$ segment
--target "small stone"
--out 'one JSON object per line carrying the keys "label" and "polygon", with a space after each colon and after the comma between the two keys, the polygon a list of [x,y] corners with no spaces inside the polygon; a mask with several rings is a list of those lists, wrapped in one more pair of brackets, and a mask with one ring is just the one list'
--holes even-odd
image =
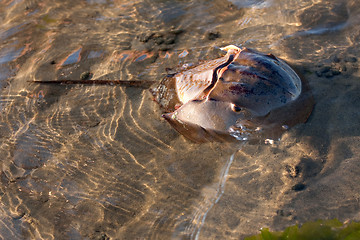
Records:
{"label": "small stone", "polygon": [[229,9],[233,10],[237,8],[236,7],[234,4],[230,3],[227,5]]}
{"label": "small stone", "polygon": [[296,167],[288,165],[287,165],[286,164],[285,169],[288,173],[288,176],[291,178],[297,178],[299,175],[301,171],[301,167],[299,166],[294,166]]}
{"label": "small stone", "polygon": [[285,211],[281,209],[279,210],[276,211],[276,212],[278,216],[287,217],[291,216],[293,214],[289,211]]}
{"label": "small stone", "polygon": [[282,125],[282,129],[287,130],[289,129],[289,126],[287,125]]}
{"label": "small stone", "polygon": [[138,38],[140,42],[144,42],[144,43],[149,41],[152,37],[154,34],[155,33],[145,33],[141,34],[141,35],[136,38]]}
{"label": "small stone", "polygon": [[302,183],[299,183],[295,185],[292,187],[292,190],[297,191],[295,192],[300,191],[301,191],[305,189],[306,187],[306,185]]}
{"label": "small stone", "polygon": [[28,94],[28,92],[24,90],[20,92],[19,95],[23,96],[27,96]]}
{"label": "small stone", "polygon": [[357,62],[357,59],[358,58],[349,56],[344,59],[346,63],[347,62],[353,63]]}
{"label": "small stone", "polygon": [[334,56],[333,58],[333,62],[338,63],[340,62],[340,58],[338,56]]}
{"label": "small stone", "polygon": [[160,45],[165,42],[164,41],[163,37],[156,37],[158,38],[154,38],[154,42],[158,45]]}
{"label": "small stone", "polygon": [[207,39],[210,40],[214,40],[220,37],[222,35],[218,32],[209,32],[207,35]]}
{"label": "small stone", "polygon": [[326,73],[330,71],[331,69],[331,67],[329,66],[325,66],[321,68],[320,72],[322,73]]}
{"label": "small stone", "polygon": [[56,62],[57,61],[53,60],[49,63],[52,65],[56,64]]}
{"label": "small stone", "polygon": [[318,77],[323,77],[330,78],[336,75],[339,75],[341,73],[338,69],[334,68],[333,68],[330,66],[321,66],[323,67],[319,67],[319,69],[315,72]]}
{"label": "small stone", "polygon": [[175,43],[176,35],[171,35],[173,34],[166,36],[165,40],[164,38],[164,43],[168,45],[170,44],[174,44]]}
{"label": "small stone", "polygon": [[89,72],[84,72],[80,75],[80,79],[83,80],[88,80],[91,76],[92,74]]}
{"label": "small stone", "polygon": [[99,239],[100,240],[109,240],[110,239],[106,234],[102,234]]}
{"label": "small stone", "polygon": [[332,71],[327,71],[329,72],[325,72],[324,75],[326,78],[330,78],[334,76]]}
{"label": "small stone", "polygon": [[151,36],[152,39],[161,38],[163,37],[163,34],[161,33],[153,33]]}
{"label": "small stone", "polygon": [[172,46],[170,45],[163,45],[159,47],[159,50],[165,52],[171,50]]}
{"label": "small stone", "polygon": [[173,29],[169,32],[172,34],[178,35],[183,33],[185,31],[181,29],[177,29],[175,30]]}
{"label": "small stone", "polygon": [[276,211],[277,215],[282,216],[284,216],[284,211],[282,210],[278,210]]}
{"label": "small stone", "polygon": [[122,42],[118,44],[118,47],[123,50],[130,50],[132,46],[133,45],[129,42]]}
{"label": "small stone", "polygon": [[331,72],[333,76],[340,75],[341,73],[339,70],[333,69],[332,68]]}

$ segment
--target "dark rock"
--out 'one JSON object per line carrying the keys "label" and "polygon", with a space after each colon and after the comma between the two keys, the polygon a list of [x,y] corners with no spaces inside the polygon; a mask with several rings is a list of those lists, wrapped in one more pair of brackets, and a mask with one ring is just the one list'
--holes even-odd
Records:
{"label": "dark rock", "polygon": [[333,71],[328,71],[323,74],[323,76],[327,77],[325,78],[330,78],[334,76],[332,72]]}
{"label": "dark rock", "polygon": [[331,78],[335,76],[339,75],[343,72],[347,70],[347,68],[345,65],[337,64],[332,64],[332,66],[318,66],[318,70],[316,71],[315,72],[318,77],[322,77]]}
{"label": "dark rock", "polygon": [[161,45],[159,48],[159,50],[164,51],[164,52],[169,50],[173,47],[169,45]]}
{"label": "dark rock", "polygon": [[171,29],[171,30],[164,32],[157,32],[142,34],[136,37],[138,38],[140,42],[144,43],[147,50],[150,51],[154,50],[154,48],[158,50],[165,51],[171,49],[176,42],[177,39],[180,34],[184,32],[184,31],[180,29],[174,30],[176,29]]}
{"label": "dark rock", "polygon": [[338,56],[334,56],[333,59],[334,64],[335,63],[339,63],[341,60]]}
{"label": "dark rock", "polygon": [[357,58],[356,57],[348,56],[346,58],[345,56],[345,60],[344,58],[345,62],[347,62],[353,63],[357,62]]}
{"label": "dark rock", "polygon": [[176,35],[182,34],[184,31],[185,30],[179,29],[173,29],[169,32]]}
{"label": "dark rock", "polygon": [[140,42],[144,42],[144,43],[149,41],[149,39],[151,39],[154,34],[155,33],[144,33],[139,36],[136,37],[138,38]]}
{"label": "dark rock", "polygon": [[340,75],[341,73],[339,70],[333,69],[332,68],[331,72],[333,76]]}
{"label": "dark rock", "polygon": [[164,39],[162,37],[158,37],[154,39],[154,42],[158,45],[162,45],[160,44],[164,43]]}
{"label": "dark rock", "polygon": [[214,40],[220,37],[222,35],[218,32],[208,32],[207,35],[207,39],[210,40]]}
{"label": "dark rock", "polygon": [[80,75],[80,79],[83,80],[87,80],[91,78],[92,74],[89,72],[84,72]]}
{"label": "dark rock", "polygon": [[228,8],[232,10],[237,9],[235,5],[231,3],[230,2],[227,6]]}
{"label": "dark rock", "polygon": [[339,71],[343,72],[347,71],[347,67],[344,65],[343,65],[339,67]]}
{"label": "dark rock", "polygon": [[285,211],[281,209],[279,210],[276,211],[276,212],[278,216],[287,217],[292,215],[293,214],[289,211]]}
{"label": "dark rock", "polygon": [[24,90],[20,92],[19,95],[23,96],[27,96],[28,94],[28,92]]}
{"label": "dark rock", "polygon": [[122,42],[120,43],[119,43],[118,47],[123,50],[130,50],[132,46],[130,42]]}
{"label": "dark rock", "polygon": [[295,178],[299,176],[301,169],[301,167],[299,166],[295,166],[295,167],[288,165],[286,165],[285,168],[286,172],[287,171],[290,178]]}
{"label": "dark rock", "polygon": [[170,35],[166,36],[166,37],[164,41],[165,44],[169,45],[170,44],[174,44],[176,39],[176,35]]}
{"label": "dark rock", "polygon": [[292,190],[297,191],[295,192],[300,191],[301,191],[305,189],[306,187],[306,185],[302,183],[299,183],[295,185],[292,187]]}
{"label": "dark rock", "polygon": [[331,69],[331,67],[329,66],[325,66],[321,68],[320,71],[322,73],[326,73],[330,71]]}

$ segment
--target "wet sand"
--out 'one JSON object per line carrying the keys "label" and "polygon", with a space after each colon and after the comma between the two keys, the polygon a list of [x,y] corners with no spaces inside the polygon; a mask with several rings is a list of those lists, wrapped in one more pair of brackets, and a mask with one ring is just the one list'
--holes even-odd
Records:
{"label": "wet sand", "polygon": [[[170,239],[239,239],[258,232],[261,227],[268,227],[272,230],[281,230],[288,226],[312,220],[337,218],[341,221],[360,221],[359,187],[360,85],[360,65],[359,39],[360,5],[354,1],[300,1],[296,5],[291,1],[173,1],[169,4],[163,1],[114,1],[110,3],[101,1],[88,1],[77,4],[70,2],[7,1],[0,3],[0,39],[3,43],[0,49],[1,120],[0,125],[1,183],[0,234],[3,239]],[[77,79],[85,72],[91,72],[93,79],[161,80],[168,67],[175,71],[185,64],[193,64],[222,55],[218,48],[231,43],[272,53],[293,65],[309,82],[316,104],[308,121],[291,129],[272,145],[243,143],[231,144],[210,143],[198,144],[190,142],[176,132],[161,117],[161,112],[147,89],[114,86],[64,86],[31,84],[27,80]]]}

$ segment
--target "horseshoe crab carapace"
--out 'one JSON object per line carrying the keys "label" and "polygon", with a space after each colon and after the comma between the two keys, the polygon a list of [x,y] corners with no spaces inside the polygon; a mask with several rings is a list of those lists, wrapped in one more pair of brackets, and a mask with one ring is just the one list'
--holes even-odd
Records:
{"label": "horseshoe crab carapace", "polygon": [[283,131],[299,123],[306,121],[312,111],[314,103],[309,87],[287,63],[271,54],[263,54],[250,49],[230,45],[224,48],[227,53],[224,57],[209,61],[194,68],[165,77],[158,86],[151,90],[157,102],[166,112],[163,116],[177,131],[189,139],[196,142],[235,140],[244,140],[274,138],[279,137]]}
{"label": "horseshoe crab carapace", "polygon": [[[156,87],[149,88],[155,100],[164,111],[163,117],[180,133],[189,139],[196,142],[242,140],[258,140],[270,138],[278,138],[286,129],[307,120],[313,108],[314,101],[308,85],[287,63],[271,54],[265,54],[249,49],[231,45],[221,48],[227,52],[223,57],[206,62],[190,69],[166,76]],[[76,84],[106,84],[110,85],[117,84],[124,86],[139,87],[147,87],[155,81],[88,80],[52,80],[48,81],[31,81],[37,83]]]}

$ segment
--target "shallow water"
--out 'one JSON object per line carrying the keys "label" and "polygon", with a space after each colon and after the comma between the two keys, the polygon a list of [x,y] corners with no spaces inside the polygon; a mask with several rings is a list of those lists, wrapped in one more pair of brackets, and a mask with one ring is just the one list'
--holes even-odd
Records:
{"label": "shallow water", "polygon": [[[360,56],[360,4],[354,0],[303,1],[285,0],[220,0],[183,1],[145,0],[103,0],[69,1],[5,0],[0,2],[0,108],[1,114],[0,131],[1,175],[0,236],[4,239],[237,239],[256,233],[263,227],[280,230],[290,225],[311,220],[337,218],[343,221],[360,220],[360,176],[360,76],[359,72]],[[92,79],[111,79],[160,81],[166,72],[166,68],[179,69],[185,64],[193,64],[222,55],[219,48],[229,44],[235,44],[271,53],[287,61],[298,69],[309,82],[316,101],[314,110],[308,121],[291,129],[272,145],[243,143],[233,144],[206,143],[200,144],[191,143],[176,132],[161,118],[161,112],[146,89],[116,86],[54,85],[30,84],[28,80],[79,79],[82,72],[92,72]]]}

